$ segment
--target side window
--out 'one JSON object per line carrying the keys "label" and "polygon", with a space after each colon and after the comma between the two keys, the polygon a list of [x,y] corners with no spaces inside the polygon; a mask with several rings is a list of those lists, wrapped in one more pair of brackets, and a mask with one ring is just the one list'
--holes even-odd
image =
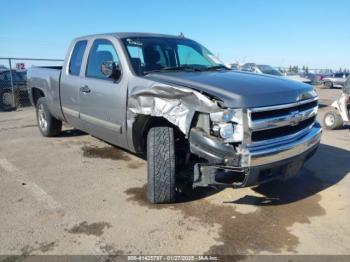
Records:
{"label": "side window", "polygon": [[196,51],[196,50],[191,47],[183,45],[178,45],[178,53],[180,65],[189,64],[197,64],[206,65],[210,66],[211,65],[207,60],[203,58],[203,56]]}
{"label": "side window", "polygon": [[81,41],[79,41],[75,44],[71,57],[69,67],[69,73],[72,75],[79,75],[81,67],[84,54],[87,45],[87,41],[85,40]]}
{"label": "side window", "polygon": [[338,73],[333,76],[336,78],[342,78],[343,76],[343,74],[342,73]]}
{"label": "side window", "polygon": [[119,59],[117,54],[114,48],[112,43],[110,41],[103,39],[96,39],[93,44],[89,55],[87,67],[86,74],[87,77],[91,77],[105,79],[109,79],[107,76],[102,73],[101,68],[102,64],[105,62],[114,62],[118,67],[119,63]]}

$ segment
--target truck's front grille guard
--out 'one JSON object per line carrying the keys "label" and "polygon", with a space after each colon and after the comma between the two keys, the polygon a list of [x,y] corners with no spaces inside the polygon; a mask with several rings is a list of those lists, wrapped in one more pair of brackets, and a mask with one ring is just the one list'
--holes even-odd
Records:
{"label": "truck's front grille guard", "polygon": [[[254,131],[262,131],[266,130],[268,133],[268,130],[285,126],[292,126],[310,118],[316,116],[318,107],[318,97],[313,97],[315,98],[300,101],[295,103],[288,104],[282,105],[247,109],[245,113],[244,138],[244,144],[248,147],[259,147],[278,143],[295,139],[302,136],[307,133],[314,124],[314,122],[308,126],[292,135],[283,135],[266,140],[252,141],[252,135]],[[288,113],[276,116],[270,117],[266,117],[268,114],[268,112],[277,112],[275,110],[288,111]],[[264,118],[252,120],[252,114],[256,112],[264,112]],[[306,106],[303,110],[297,110],[298,108]],[[310,107],[308,108],[308,104]]]}

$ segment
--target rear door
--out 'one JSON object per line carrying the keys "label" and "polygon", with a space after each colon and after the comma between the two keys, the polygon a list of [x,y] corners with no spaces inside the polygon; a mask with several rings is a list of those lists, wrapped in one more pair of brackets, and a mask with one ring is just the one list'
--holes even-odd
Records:
{"label": "rear door", "polygon": [[80,93],[80,117],[89,132],[97,137],[114,144],[124,147],[127,145],[125,128],[126,124],[126,110],[127,88],[127,81],[122,72],[121,78],[116,81],[104,75],[101,70],[101,67],[104,62],[114,62],[122,70],[121,64],[119,58],[116,47],[119,44],[115,38],[98,38],[93,40],[89,53],[84,74],[84,79],[81,86]]}
{"label": "rear door", "polygon": [[60,89],[60,95],[62,110],[65,117],[67,121],[75,127],[80,129],[85,130],[83,125],[79,118],[79,97],[80,93],[79,91],[82,84],[82,79],[81,75],[82,69],[82,65],[84,57],[88,42],[87,40],[79,40],[72,44],[71,51],[66,60],[65,70],[62,70],[61,76]]}

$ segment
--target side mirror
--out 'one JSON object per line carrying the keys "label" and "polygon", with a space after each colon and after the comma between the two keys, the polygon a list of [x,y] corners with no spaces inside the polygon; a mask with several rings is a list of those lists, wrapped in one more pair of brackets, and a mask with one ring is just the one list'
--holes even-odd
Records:
{"label": "side mirror", "polygon": [[121,71],[119,67],[115,62],[111,61],[105,61],[107,62],[103,62],[101,66],[101,72],[106,76],[116,81],[120,78],[121,74]]}

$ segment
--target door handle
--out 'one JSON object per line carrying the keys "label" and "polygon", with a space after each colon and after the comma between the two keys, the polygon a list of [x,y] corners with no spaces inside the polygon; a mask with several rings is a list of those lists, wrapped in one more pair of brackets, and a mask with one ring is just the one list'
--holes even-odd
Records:
{"label": "door handle", "polygon": [[91,92],[91,91],[87,85],[84,85],[80,87],[80,90],[81,92],[86,94]]}

